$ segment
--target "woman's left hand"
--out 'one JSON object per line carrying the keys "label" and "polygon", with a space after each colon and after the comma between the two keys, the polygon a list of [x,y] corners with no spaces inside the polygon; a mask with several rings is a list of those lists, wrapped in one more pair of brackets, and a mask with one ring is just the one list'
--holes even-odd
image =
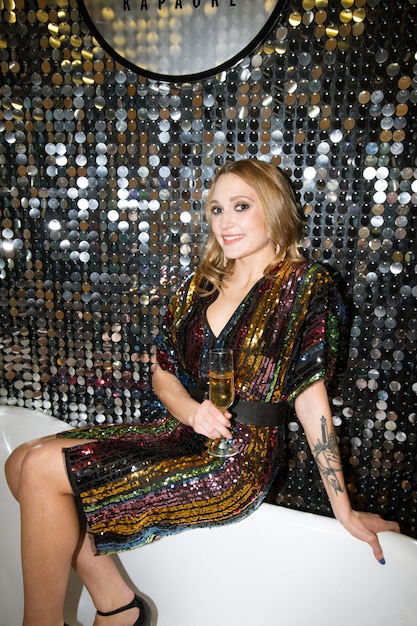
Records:
{"label": "woman's left hand", "polygon": [[384,557],[377,533],[387,531],[401,532],[399,526],[396,522],[387,521],[376,514],[352,510],[342,470],[342,464],[326,388],[323,380],[319,380],[298,395],[295,401],[295,407],[297,415],[304,429],[314,458],[320,473],[335,516],[352,536],[369,544],[373,551],[375,557],[380,563],[384,563]]}
{"label": "woman's left hand", "polygon": [[385,563],[383,551],[378,538],[377,533],[388,531],[397,532],[401,532],[398,522],[387,521],[378,515],[373,513],[365,512],[360,512],[352,510],[348,518],[341,521],[344,527],[352,536],[369,544],[373,552],[375,557],[381,564]]}

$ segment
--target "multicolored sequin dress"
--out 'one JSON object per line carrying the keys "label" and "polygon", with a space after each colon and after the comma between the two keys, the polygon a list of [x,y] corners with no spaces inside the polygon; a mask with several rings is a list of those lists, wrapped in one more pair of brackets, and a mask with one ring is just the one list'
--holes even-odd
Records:
{"label": "multicolored sequin dress", "polygon": [[[107,553],[134,548],[160,537],[194,527],[215,526],[239,520],[251,513],[264,499],[279,467],[285,428],[284,424],[261,426],[251,423],[235,422],[234,438],[240,448],[238,456],[222,459],[209,456],[206,439],[165,412],[157,421],[146,424],[90,427],[61,433],[64,438],[94,439],[91,443],[81,443],[65,451],[67,466],[80,514],[93,535],[98,553]],[[276,403],[277,407],[293,403],[299,393],[319,379],[329,380],[336,364],[340,322],[343,316],[343,307],[330,275],[320,264],[307,262],[282,262],[274,279],[264,277],[257,282],[238,307],[218,337],[214,336],[207,322],[206,310],[218,295],[201,296],[195,276],[191,276],[178,290],[168,307],[157,342],[158,362],[162,368],[175,374],[185,386],[191,390],[208,379],[207,359],[209,348],[226,346],[233,349],[235,362],[235,386],[239,400],[261,403]]]}

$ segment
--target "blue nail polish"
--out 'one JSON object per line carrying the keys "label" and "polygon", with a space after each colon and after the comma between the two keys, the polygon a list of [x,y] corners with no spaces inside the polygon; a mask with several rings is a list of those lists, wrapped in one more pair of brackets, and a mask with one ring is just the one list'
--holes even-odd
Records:
{"label": "blue nail polish", "polygon": [[379,562],[381,563],[379,564],[385,565],[386,562],[384,558],[381,558]]}

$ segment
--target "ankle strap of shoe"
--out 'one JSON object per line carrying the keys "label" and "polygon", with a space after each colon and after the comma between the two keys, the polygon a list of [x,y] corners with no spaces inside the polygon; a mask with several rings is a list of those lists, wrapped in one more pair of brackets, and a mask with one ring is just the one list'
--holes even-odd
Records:
{"label": "ankle strap of shoe", "polygon": [[139,600],[137,596],[136,595],[130,603],[112,611],[108,612],[104,612],[97,610],[97,614],[100,616],[110,616],[123,612],[132,608],[141,608],[139,603],[138,600]]}

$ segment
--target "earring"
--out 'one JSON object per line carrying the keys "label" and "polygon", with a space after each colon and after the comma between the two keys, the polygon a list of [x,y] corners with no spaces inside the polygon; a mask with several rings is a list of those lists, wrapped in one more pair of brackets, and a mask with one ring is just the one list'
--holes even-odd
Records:
{"label": "earring", "polygon": [[275,252],[278,257],[280,253],[280,246],[278,242],[275,246]]}
{"label": "earring", "polygon": [[228,264],[228,260],[225,254],[223,252],[223,267],[226,268]]}

